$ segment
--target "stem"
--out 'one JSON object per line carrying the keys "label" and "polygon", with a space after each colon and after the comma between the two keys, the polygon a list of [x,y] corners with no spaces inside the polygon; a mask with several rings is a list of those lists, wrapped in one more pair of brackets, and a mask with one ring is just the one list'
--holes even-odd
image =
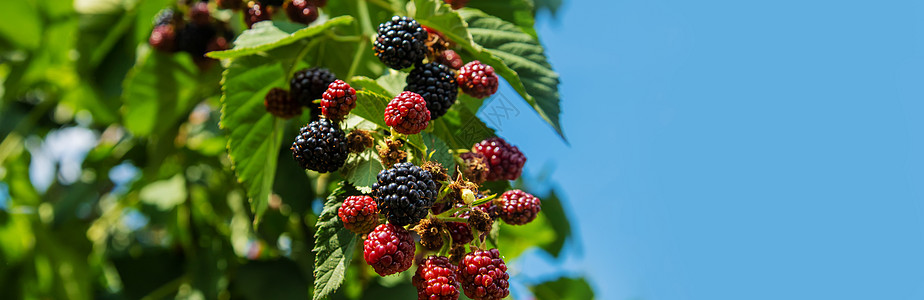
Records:
{"label": "stem", "polygon": [[465,222],[469,221],[465,218],[459,217],[437,217],[437,219],[438,219],[445,222]]}
{"label": "stem", "polygon": [[451,235],[447,229],[444,228],[440,231],[442,231],[441,237],[443,241],[443,244],[437,255],[440,256],[448,256],[449,251],[451,250],[451,246],[453,242],[451,236]]}
{"label": "stem", "polygon": [[329,38],[335,41],[342,42],[358,42],[362,40],[364,36],[358,35],[342,36],[334,34],[332,31],[325,31],[325,35]]}
{"label": "stem", "polygon": [[381,0],[365,0],[375,5],[383,8],[387,10],[392,13],[396,12],[394,8],[389,4]]}

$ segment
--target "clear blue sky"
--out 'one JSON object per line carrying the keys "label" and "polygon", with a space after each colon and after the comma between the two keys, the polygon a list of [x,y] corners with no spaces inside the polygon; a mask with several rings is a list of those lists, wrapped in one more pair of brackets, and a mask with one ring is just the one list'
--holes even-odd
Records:
{"label": "clear blue sky", "polygon": [[564,188],[584,242],[584,270],[593,277],[601,299],[679,300],[684,299],[924,299],[924,17],[924,1],[714,1],[661,0],[567,1],[556,21],[540,17],[538,27],[553,65],[562,75],[563,124],[572,146],[557,141],[553,132],[528,110],[501,125],[500,132],[528,154],[527,168],[534,173],[551,163],[555,165],[554,179]]}

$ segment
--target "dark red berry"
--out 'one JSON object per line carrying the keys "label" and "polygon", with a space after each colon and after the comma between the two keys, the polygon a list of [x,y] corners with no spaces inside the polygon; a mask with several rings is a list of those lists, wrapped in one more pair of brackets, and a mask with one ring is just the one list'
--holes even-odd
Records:
{"label": "dark red berry", "polygon": [[428,126],[431,118],[425,99],[417,93],[406,91],[400,94],[389,102],[385,110],[384,116],[386,124],[394,128],[397,132],[405,134],[417,134]]}
{"label": "dark red berry", "polygon": [[164,25],[159,25],[154,28],[149,39],[149,43],[155,50],[171,53],[177,51],[176,34],[173,24],[166,24]]}
{"label": "dark red berry", "polygon": [[245,10],[243,14],[245,23],[246,23],[248,28],[250,28],[256,23],[262,21],[271,20],[272,16],[267,6],[259,2],[249,1]]}
{"label": "dark red berry", "polygon": [[418,268],[412,280],[412,284],[417,288],[418,294],[418,300],[454,300],[459,298],[459,284],[457,278],[457,266],[452,264],[447,257],[437,256],[430,256],[418,263]]}
{"label": "dark red berry", "polygon": [[469,0],[444,0],[444,2],[451,5],[452,9],[456,10],[461,8],[465,7]]}
{"label": "dark red berry", "polygon": [[338,215],[343,223],[344,228],[358,234],[366,234],[374,229],[378,223],[377,205],[374,199],[369,196],[350,196],[345,199],[338,211]]}
{"label": "dark red berry", "polygon": [[451,236],[453,245],[467,244],[475,238],[472,234],[470,226],[466,223],[462,222],[445,222],[446,226]]}
{"label": "dark red berry", "polygon": [[211,20],[211,16],[209,11],[208,2],[204,1],[200,1],[193,4],[190,8],[189,13],[189,17],[192,23],[202,26],[206,26],[210,24]]}
{"label": "dark red berry", "polygon": [[503,299],[509,295],[509,275],[507,272],[507,267],[496,248],[488,250],[476,250],[464,256],[460,264],[458,273],[460,282],[466,296],[474,300],[488,300]]}
{"label": "dark red berry", "polygon": [[336,121],[343,120],[356,105],[356,91],[350,85],[343,81],[338,79],[331,83],[323,94],[320,104],[323,114],[328,118]]}
{"label": "dark red berry", "polygon": [[472,151],[483,155],[487,158],[489,166],[489,172],[487,178],[488,181],[501,180],[514,180],[520,177],[526,158],[523,154],[517,147],[509,144],[504,140],[498,137],[494,137],[485,140],[473,146]]}
{"label": "dark red berry", "polygon": [[454,70],[459,70],[463,66],[463,62],[461,56],[452,50],[445,50],[439,54],[436,58],[436,62],[444,65]]}
{"label": "dark red berry", "polygon": [[312,4],[311,1],[305,0],[293,0],[285,3],[284,8],[289,19],[294,22],[305,24],[309,24],[315,21],[319,15],[318,7]]}
{"label": "dark red berry", "polygon": [[301,114],[302,108],[300,104],[289,96],[288,91],[278,88],[273,88],[266,94],[264,104],[267,111],[273,115],[281,118],[288,119],[297,116]]}
{"label": "dark red berry", "polygon": [[541,201],[536,197],[521,190],[511,190],[502,194],[500,199],[496,202],[498,215],[505,223],[513,225],[524,225],[534,220],[541,209]]}
{"label": "dark red berry", "polygon": [[409,269],[413,263],[415,248],[415,243],[410,231],[389,223],[378,225],[374,230],[368,234],[363,246],[364,252],[364,259],[379,275],[384,276],[402,272]]}
{"label": "dark red berry", "polygon": [[473,97],[481,99],[494,94],[497,90],[498,86],[498,77],[495,73],[493,67],[483,64],[479,61],[475,60],[464,65],[460,70],[457,76],[457,81],[463,92]]}

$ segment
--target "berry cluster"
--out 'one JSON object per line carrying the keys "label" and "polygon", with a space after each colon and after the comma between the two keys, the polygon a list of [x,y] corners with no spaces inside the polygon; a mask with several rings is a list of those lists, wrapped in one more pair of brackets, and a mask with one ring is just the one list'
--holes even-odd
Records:
{"label": "berry cluster", "polygon": [[284,1],[276,0],[268,0],[248,1],[245,6],[242,0],[218,0],[218,7],[226,9],[238,10],[243,8],[243,18],[249,29],[255,24],[262,21],[271,20],[273,15],[277,12],[280,6],[291,21],[308,25],[316,20],[319,16],[319,8],[326,6],[327,0],[288,0]]}
{"label": "berry cluster", "polygon": [[176,9],[170,8],[163,9],[155,18],[154,27],[148,40],[152,48],[165,53],[186,52],[190,54],[198,66],[202,69],[206,69],[212,66],[214,61],[204,56],[206,52],[224,50],[229,48],[229,43],[235,37],[228,23],[213,18],[207,1],[197,1],[187,7],[187,14],[178,14]]}

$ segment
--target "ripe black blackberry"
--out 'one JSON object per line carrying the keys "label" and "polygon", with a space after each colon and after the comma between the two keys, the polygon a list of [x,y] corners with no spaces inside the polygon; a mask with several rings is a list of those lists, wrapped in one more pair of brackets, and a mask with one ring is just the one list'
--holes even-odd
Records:
{"label": "ripe black blackberry", "polygon": [[312,68],[308,69],[303,69],[295,73],[290,81],[290,94],[302,105],[311,109],[312,121],[321,113],[320,104],[312,101],[322,98],[324,93],[332,82],[336,80],[336,76],[327,69],[323,68]]}
{"label": "ripe black blackberry", "polygon": [[496,207],[496,211],[500,218],[506,223],[512,225],[524,225],[534,220],[541,209],[541,201],[536,197],[521,190],[511,190],[502,194],[499,200],[495,201]]}
{"label": "ripe black blackberry", "polygon": [[309,24],[315,21],[319,16],[318,7],[312,4],[307,0],[292,0],[284,3],[283,7],[287,15],[291,21],[305,24]]}
{"label": "ripe black blackberry", "polygon": [[379,25],[378,32],[374,45],[375,55],[387,66],[394,69],[404,69],[420,62],[426,57],[427,52],[427,48],[425,43],[428,37],[426,30],[415,20],[409,17],[395,16],[392,19]]}
{"label": "ripe black blackberry", "polygon": [[258,22],[272,19],[272,14],[267,5],[260,2],[249,1],[244,9],[243,17],[246,24],[248,28],[251,28],[254,24]]}
{"label": "ripe black blackberry", "polygon": [[335,171],[342,167],[347,158],[348,152],[345,135],[335,124],[326,119],[319,119],[321,120],[311,122],[306,126],[301,128],[300,132],[293,143],[291,148],[294,158],[299,164],[303,168],[317,171],[322,173]]}
{"label": "ripe black blackberry", "polygon": [[439,187],[438,183],[432,179],[431,173],[409,162],[394,164],[392,168],[381,171],[377,176],[377,183],[373,184],[373,190],[372,194],[376,201],[380,212],[385,215],[389,222],[399,226],[415,223],[426,216],[428,211],[437,198]]}
{"label": "ripe black blackberry", "polygon": [[300,115],[302,111],[302,107],[290,97],[288,92],[280,88],[273,88],[266,94],[264,103],[266,110],[273,115],[281,118],[288,119]]}
{"label": "ripe black blackberry", "polygon": [[438,63],[427,63],[414,68],[409,74],[406,79],[407,84],[404,90],[416,93],[423,97],[426,101],[426,105],[431,115],[431,120],[435,120],[445,114],[448,110],[456,101],[458,90],[454,74],[448,67]]}
{"label": "ripe black blackberry", "polygon": [[458,274],[460,282],[466,296],[475,300],[497,300],[505,298],[509,295],[509,277],[506,264],[500,256],[499,252],[496,248],[488,250],[476,250],[464,256],[459,266]]}
{"label": "ripe black blackberry", "polygon": [[368,234],[366,239],[363,244],[363,255],[366,262],[381,276],[390,275],[408,270],[413,263],[415,250],[415,242],[409,231],[393,224],[381,224]]}
{"label": "ripe black blackberry", "polygon": [[449,258],[440,256],[430,256],[418,263],[418,268],[412,280],[412,284],[417,288],[418,294],[418,300],[454,300],[459,298],[459,283],[457,279],[457,271],[458,267],[450,262]]}
{"label": "ripe black blackberry", "polygon": [[202,58],[207,51],[209,43],[217,34],[217,30],[211,24],[201,25],[194,23],[187,23],[183,29],[178,34],[178,46],[180,50],[187,52],[195,59]]}

